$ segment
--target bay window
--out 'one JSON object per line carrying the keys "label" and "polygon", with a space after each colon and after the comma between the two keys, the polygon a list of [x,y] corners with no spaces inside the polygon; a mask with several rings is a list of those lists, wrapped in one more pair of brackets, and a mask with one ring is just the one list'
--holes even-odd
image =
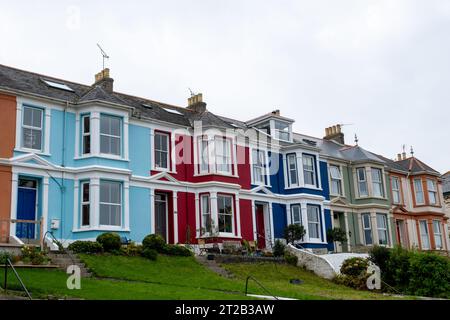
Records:
{"label": "bay window", "polygon": [[122,132],[121,125],[122,127],[122,122],[121,118],[102,114],[100,117],[100,152],[103,154],[107,154],[119,156],[121,155],[121,140]]}
{"label": "bay window", "polygon": [[296,205],[291,205],[291,212],[292,220],[292,224],[295,224],[302,225],[301,208],[302,207],[298,204],[294,204]]}
{"label": "bay window", "polygon": [[233,233],[233,197],[228,195],[218,195],[217,199],[218,217],[218,231],[225,233]]}
{"label": "bay window", "polygon": [[230,138],[216,136],[213,140],[209,139],[205,136],[202,136],[197,139],[199,160],[198,168],[199,173],[203,174],[210,173],[214,173],[225,174],[229,175],[233,173],[232,166],[232,142]]}
{"label": "bay window", "polygon": [[90,225],[90,183],[88,182],[82,182],[81,185],[81,225],[85,227]]}
{"label": "bay window", "polygon": [[414,187],[416,204],[424,204],[424,195],[423,191],[422,180],[420,179],[414,179]]}
{"label": "bay window", "polygon": [[430,249],[430,243],[429,236],[428,225],[426,220],[420,220],[419,223],[419,227],[421,243],[422,249],[426,249],[424,250]]}
{"label": "bay window", "polygon": [[372,188],[373,196],[378,197],[382,197],[384,196],[383,183],[383,179],[382,170],[377,168],[371,168],[372,186]]}
{"label": "bay window", "polygon": [[320,239],[320,209],[318,206],[312,205],[307,205],[307,214],[309,238],[318,239]]}
{"label": "bay window", "polygon": [[253,179],[254,184],[266,184],[266,159],[265,152],[262,150],[253,149],[252,152]]}
{"label": "bay window", "polygon": [[342,177],[340,167],[335,165],[330,165],[329,172],[330,170],[331,190],[331,194],[336,195],[343,195],[342,188]]}
{"label": "bay window", "polygon": [[210,233],[212,230],[212,223],[210,205],[210,199],[209,195],[203,195],[199,198],[201,198],[201,207],[202,221],[202,225],[203,233]]}
{"label": "bay window", "polygon": [[304,154],[302,158],[303,160],[303,167],[304,181],[305,185],[316,185],[315,180],[315,159],[313,156]]}
{"label": "bay window", "polygon": [[362,215],[362,224],[364,237],[365,245],[373,245],[372,234],[371,218],[370,213],[365,213],[363,214]]}
{"label": "bay window", "polygon": [[298,185],[298,180],[297,163],[296,154],[288,154],[287,157],[287,166],[288,176],[289,186],[294,186]]}
{"label": "bay window", "polygon": [[394,176],[392,177],[391,178],[391,186],[393,199],[393,203],[397,204],[401,203],[401,195],[399,178]]}
{"label": "bay window", "polygon": [[83,155],[92,153],[91,152],[91,134],[90,117],[89,115],[85,115],[81,117],[82,129],[82,153]]}
{"label": "bay window", "polygon": [[199,137],[198,141],[199,149],[200,167],[199,169],[200,173],[208,173],[209,171],[209,153],[208,142],[207,137]]}
{"label": "bay window", "polygon": [[215,155],[216,161],[216,170],[220,173],[231,174],[231,144],[229,139],[222,137],[215,137],[214,144]]}
{"label": "bay window", "polygon": [[377,228],[379,244],[382,245],[387,245],[388,243],[387,221],[387,217],[385,214],[381,214],[377,213],[376,215],[377,223]]}
{"label": "bay window", "polygon": [[22,129],[22,147],[29,149],[37,150],[42,151],[43,129],[43,110],[38,108],[23,106]]}
{"label": "bay window", "polygon": [[364,197],[368,196],[368,190],[367,183],[366,172],[365,168],[357,168],[357,179],[358,191],[359,197]]}
{"label": "bay window", "polygon": [[431,179],[427,179],[427,187],[429,202],[431,205],[435,205],[438,203],[437,198],[437,188],[436,181]]}
{"label": "bay window", "polygon": [[106,181],[100,181],[100,225],[109,226],[121,226],[122,204],[122,185],[120,182]]}
{"label": "bay window", "polygon": [[170,144],[169,134],[160,132],[155,132],[154,139],[154,147],[155,167],[158,169],[169,169],[169,142]]}
{"label": "bay window", "polygon": [[439,249],[443,249],[442,237],[441,224],[439,220],[433,220],[433,229],[435,245],[436,249],[441,250]]}

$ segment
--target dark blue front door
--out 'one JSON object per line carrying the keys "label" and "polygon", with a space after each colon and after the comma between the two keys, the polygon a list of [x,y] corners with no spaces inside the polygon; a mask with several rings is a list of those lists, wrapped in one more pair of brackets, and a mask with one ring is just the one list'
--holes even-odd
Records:
{"label": "dark blue front door", "polygon": [[[17,220],[36,220],[36,189],[24,188],[19,187],[18,190],[17,215]],[[16,228],[16,236],[19,238],[30,239],[34,239],[35,233],[35,224],[27,223],[17,223]]]}

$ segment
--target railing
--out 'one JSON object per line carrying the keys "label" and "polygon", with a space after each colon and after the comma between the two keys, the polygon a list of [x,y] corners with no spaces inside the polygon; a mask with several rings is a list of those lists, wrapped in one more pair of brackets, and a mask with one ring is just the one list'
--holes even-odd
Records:
{"label": "railing", "polygon": [[27,240],[28,245],[31,240],[39,240],[39,243],[42,243],[43,238],[43,234],[44,218],[42,217],[38,220],[32,220],[12,219],[0,220],[0,243],[9,243],[11,231],[10,231],[12,227],[15,231],[15,235],[19,230],[19,238],[23,240]]}
{"label": "railing", "polygon": [[276,300],[280,300],[274,295],[266,288],[256,279],[252,276],[250,275],[246,277],[245,294],[247,297],[248,293],[248,283],[250,279],[252,280],[269,295],[273,297]]}
{"label": "railing", "polygon": [[4,291],[7,292],[7,286],[8,272],[8,268],[10,268],[12,269],[15,276],[19,282],[22,288],[25,292],[30,300],[32,300],[32,298],[30,294],[16,270],[12,264],[9,258],[6,258],[4,268],[5,268],[4,275]]}
{"label": "railing", "polygon": [[42,245],[41,243],[41,248],[44,249],[45,242],[45,238],[48,234],[51,237],[53,242],[58,246],[58,250],[63,253],[68,255],[74,265],[76,264],[75,259],[71,253],[67,250],[64,247],[59,240],[55,237],[51,231],[47,231],[44,235]]}

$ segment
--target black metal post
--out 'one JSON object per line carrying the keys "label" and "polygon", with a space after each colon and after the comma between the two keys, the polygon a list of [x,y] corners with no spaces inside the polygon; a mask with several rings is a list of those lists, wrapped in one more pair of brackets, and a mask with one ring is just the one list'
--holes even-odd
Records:
{"label": "black metal post", "polygon": [[4,288],[6,294],[7,286],[7,276],[8,262],[6,258],[5,263],[5,267],[4,265],[5,270],[4,275]]}

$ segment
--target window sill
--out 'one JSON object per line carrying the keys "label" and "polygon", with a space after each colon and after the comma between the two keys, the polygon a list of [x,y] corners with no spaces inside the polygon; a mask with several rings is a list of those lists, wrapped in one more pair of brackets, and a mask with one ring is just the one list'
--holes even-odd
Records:
{"label": "window sill", "polygon": [[219,176],[235,178],[239,178],[239,176],[237,175],[228,174],[220,173],[197,173],[193,175],[195,176],[194,177],[211,176],[215,176],[213,175]]}
{"label": "window sill", "polygon": [[15,152],[32,153],[38,155],[51,157],[51,154],[40,150],[31,149],[23,148],[15,148],[14,151]]}
{"label": "window sill", "polygon": [[199,239],[205,239],[222,238],[229,238],[238,239],[242,239],[242,237],[239,237],[231,233],[220,233],[217,235],[212,236],[210,235],[202,235],[196,238]]}
{"label": "window sill", "polygon": [[159,168],[152,168],[151,171],[161,172],[165,172],[171,174],[177,174],[177,172],[175,171],[169,170],[171,169]]}
{"label": "window sill", "polygon": [[88,155],[82,156],[78,156],[73,159],[75,160],[79,160],[97,158],[101,158],[105,159],[121,161],[125,162],[129,162],[131,160],[120,157],[106,154],[90,154]]}
{"label": "window sill", "polygon": [[87,232],[92,231],[113,231],[130,232],[130,229],[128,228],[117,227],[111,226],[109,227],[105,226],[101,226],[99,227],[90,227],[75,229],[72,230],[73,233]]}
{"label": "window sill", "polygon": [[258,187],[261,186],[268,188],[271,188],[272,187],[271,184],[259,183],[251,182],[251,185]]}

